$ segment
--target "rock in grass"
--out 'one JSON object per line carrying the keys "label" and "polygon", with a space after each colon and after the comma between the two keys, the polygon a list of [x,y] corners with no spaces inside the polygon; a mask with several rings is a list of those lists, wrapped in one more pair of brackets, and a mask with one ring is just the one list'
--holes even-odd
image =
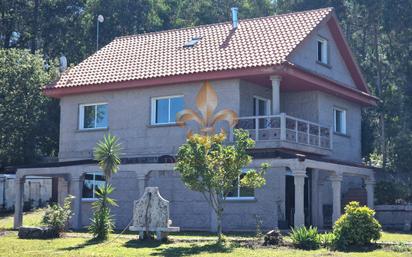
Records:
{"label": "rock in grass", "polygon": [[18,237],[21,239],[44,239],[57,238],[59,237],[59,233],[54,228],[50,227],[23,227],[23,226],[19,228]]}

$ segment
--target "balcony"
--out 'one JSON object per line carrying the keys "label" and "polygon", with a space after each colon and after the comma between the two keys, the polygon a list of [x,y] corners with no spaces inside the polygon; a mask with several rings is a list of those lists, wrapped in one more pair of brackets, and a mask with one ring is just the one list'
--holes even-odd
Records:
{"label": "balcony", "polygon": [[[331,128],[329,127],[287,115],[284,112],[278,115],[242,117],[238,118],[238,123],[235,127],[247,130],[251,138],[255,140],[256,144],[255,148],[282,148],[323,155],[327,155],[331,153],[332,147],[332,137]],[[233,140],[233,132],[228,137]]]}

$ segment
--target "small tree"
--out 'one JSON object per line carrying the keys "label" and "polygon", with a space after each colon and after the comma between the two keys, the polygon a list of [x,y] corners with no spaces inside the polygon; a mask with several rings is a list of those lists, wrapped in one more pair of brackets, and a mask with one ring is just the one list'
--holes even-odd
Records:
{"label": "small tree", "polygon": [[[233,145],[224,145],[223,143],[226,138],[226,134],[222,133],[211,135],[202,135],[196,134],[189,137],[186,143],[179,148],[175,170],[180,173],[182,180],[189,189],[196,191],[201,192],[210,205],[213,209],[217,216],[217,229],[219,241],[222,239],[222,229],[223,201],[234,188],[234,182],[242,175],[242,170],[250,164],[253,159],[247,153],[247,149],[254,146],[254,141],[250,139],[247,131],[241,130],[234,130],[236,140]],[[247,172],[244,177],[240,180],[241,186],[252,188],[258,188],[266,184],[263,175],[269,165],[265,164],[257,171],[252,169]]]}
{"label": "small tree", "polygon": [[118,170],[120,163],[120,157],[121,147],[116,136],[109,135],[105,136],[103,140],[98,143],[94,150],[94,156],[105,176],[105,180],[104,187],[98,189],[97,194],[99,198],[93,205],[94,212],[89,229],[95,238],[101,240],[106,240],[113,227],[113,220],[109,206],[115,206],[117,205],[115,200],[110,198],[109,195],[115,190],[109,183],[110,179]]}

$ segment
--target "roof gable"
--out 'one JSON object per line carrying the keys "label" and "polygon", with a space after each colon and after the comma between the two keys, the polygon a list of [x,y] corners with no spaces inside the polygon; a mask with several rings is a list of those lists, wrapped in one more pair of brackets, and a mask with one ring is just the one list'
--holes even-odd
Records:
{"label": "roof gable", "polygon": [[[338,83],[344,86],[352,88],[357,88],[352,76],[347,67],[340,52],[327,24],[324,22],[312,31],[312,32],[287,58],[290,63],[300,68],[311,72],[317,75],[322,76]],[[327,40],[328,48],[328,64],[323,64],[317,61],[317,47],[318,40]]]}
{"label": "roof gable", "polygon": [[[229,22],[182,29],[172,30],[117,38],[97,52],[73,68],[66,71],[56,83],[46,88],[48,90],[90,85],[96,86],[110,83],[150,79],[181,75],[270,66],[281,64],[286,61],[286,57],[308,36],[315,27],[332,13],[332,8],[321,9],[252,19],[241,20],[237,29],[233,31]],[[194,37],[202,37],[200,41],[192,47],[182,47]]]}
{"label": "roof gable", "polygon": [[327,18],[327,24],[339,50],[346,65],[357,87],[362,91],[369,94],[370,92],[367,85],[365,80],[352,52],[346,39],[340,27],[336,17],[333,13],[328,20]]}

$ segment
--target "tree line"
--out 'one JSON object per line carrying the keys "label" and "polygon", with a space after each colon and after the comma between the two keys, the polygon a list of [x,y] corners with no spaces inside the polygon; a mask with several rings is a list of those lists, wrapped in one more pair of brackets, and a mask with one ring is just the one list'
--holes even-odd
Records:
{"label": "tree line", "polygon": [[[371,92],[381,99],[377,107],[363,110],[362,143],[362,154],[366,163],[381,166],[388,170],[408,171],[412,163],[412,115],[412,0],[276,0],[110,0],[1,0],[0,5],[0,128],[0,163],[7,165],[25,164],[39,161],[43,156],[53,156],[58,152],[59,116],[58,102],[41,96],[40,87],[56,78],[56,60],[62,55],[66,56],[70,65],[75,65],[96,51],[96,35],[97,17],[100,13],[105,18],[104,22],[99,24],[99,44],[102,46],[120,36],[227,21],[230,17],[230,7],[238,6],[240,19],[327,7],[334,7],[346,37],[362,70]],[[19,79],[5,79],[17,77],[16,58],[29,63],[36,72],[37,79],[32,79],[31,72],[19,72]],[[40,111],[29,113],[32,108]],[[9,100],[18,95],[17,100]]]}

